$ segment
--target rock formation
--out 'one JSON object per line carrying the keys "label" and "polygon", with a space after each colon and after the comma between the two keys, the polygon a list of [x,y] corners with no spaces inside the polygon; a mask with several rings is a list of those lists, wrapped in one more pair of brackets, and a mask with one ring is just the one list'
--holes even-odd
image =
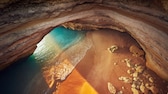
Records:
{"label": "rock formation", "polygon": [[53,28],[61,24],[67,27],[78,29],[86,30],[99,29],[107,29],[105,28],[114,29],[123,32],[127,32],[138,42],[145,52],[146,61],[147,66],[155,72],[161,77],[168,80],[168,53],[168,46],[167,42],[168,38],[168,23],[167,6],[167,2],[163,0],[162,1],[156,0],[150,0],[146,2],[143,0],[123,0],[119,1],[113,0],[70,0],[71,1],[66,0],[56,1],[52,0],[46,1],[48,0],[29,0],[31,1],[25,0],[21,1],[17,0],[2,0],[0,3],[0,49],[0,67],[1,69],[9,65],[13,62],[21,58],[32,54],[36,47],[36,44]]}

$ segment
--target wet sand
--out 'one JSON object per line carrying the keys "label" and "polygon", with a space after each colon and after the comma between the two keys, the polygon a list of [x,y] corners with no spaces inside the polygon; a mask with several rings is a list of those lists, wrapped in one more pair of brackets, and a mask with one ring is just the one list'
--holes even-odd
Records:
{"label": "wet sand", "polygon": [[[56,94],[85,94],[87,93],[81,93],[82,89],[81,89],[86,81],[88,84],[88,89],[85,89],[85,91],[93,90],[90,88],[94,88],[95,91],[91,93],[92,92],[86,94],[96,94],[96,93],[101,94],[111,94],[108,89],[108,87],[107,83],[110,82],[115,88],[117,92],[123,92],[123,94],[131,94],[132,92],[131,87],[132,83],[124,83],[123,81],[119,80],[119,77],[129,77],[131,78],[130,74],[127,73],[127,70],[130,69],[125,62],[123,62],[124,59],[128,59],[132,60],[130,61],[133,65],[137,64],[138,65],[145,66],[145,60],[144,56],[135,57],[132,54],[129,50],[130,45],[135,45],[138,47],[140,47],[137,43],[129,34],[116,31],[109,30],[105,30],[103,31],[96,31],[88,32],[86,37],[90,39],[93,45],[92,46],[87,52],[84,58],[78,64],[75,69],[69,76],[66,80],[61,83]],[[159,93],[162,94],[167,93],[168,89],[166,86],[168,83],[163,81],[162,79],[158,77],[155,73],[145,67],[145,69],[142,73],[147,73],[152,77],[154,78],[154,82],[151,84],[155,84],[158,89],[159,89]],[[113,45],[117,45],[119,49],[111,53],[106,49]],[[143,78],[146,77],[141,74],[139,78],[144,81],[142,82],[148,83],[148,78]]]}

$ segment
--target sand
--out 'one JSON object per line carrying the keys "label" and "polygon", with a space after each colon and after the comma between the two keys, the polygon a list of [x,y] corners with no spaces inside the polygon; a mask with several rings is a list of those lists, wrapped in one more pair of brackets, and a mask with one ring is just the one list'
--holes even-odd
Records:
{"label": "sand", "polygon": [[[117,93],[130,94],[134,91],[131,90],[131,86],[135,81],[130,83],[126,83],[118,79],[121,77],[126,77],[133,78],[129,73],[128,75],[127,70],[131,69],[132,67],[130,69],[124,61],[124,59],[130,59],[131,64],[136,65],[140,65],[145,67],[143,71],[143,73],[139,74],[139,79],[141,79],[144,84],[149,83],[153,85],[154,84],[156,88],[154,89],[158,89],[155,91],[160,93],[158,94],[164,94],[168,92],[168,88],[167,87],[168,83],[163,80],[160,78],[153,72],[147,68],[145,66],[145,60],[144,56],[137,56],[139,57],[133,56],[133,55],[129,50],[130,45],[134,45],[140,48],[138,44],[129,34],[111,30],[103,30],[103,33],[100,29],[99,31],[95,31],[89,32],[87,33],[86,37],[89,38],[92,43],[92,47],[89,49],[84,57],[77,65],[72,73],[68,76],[66,80],[62,82],[59,86],[56,94],[86,94],[85,90],[86,92],[87,90],[87,94],[111,94],[108,89],[108,84],[106,83],[111,83],[115,88]],[[118,49],[112,53],[111,53],[106,49],[112,46],[113,45],[119,46],[118,47]],[[142,75],[146,75],[147,74],[151,76],[154,81],[155,82],[149,82],[147,77]],[[151,92],[153,91],[148,91]]]}

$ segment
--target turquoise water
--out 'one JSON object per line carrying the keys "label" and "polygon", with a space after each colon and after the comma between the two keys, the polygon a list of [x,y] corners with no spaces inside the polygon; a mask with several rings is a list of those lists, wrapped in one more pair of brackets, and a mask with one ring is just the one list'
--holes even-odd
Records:
{"label": "turquoise water", "polygon": [[58,53],[60,53],[64,50],[71,46],[80,40],[84,37],[85,33],[81,31],[78,31],[67,29],[61,26],[62,27],[58,27],[52,30],[49,34],[45,36],[41,42],[36,46],[38,46],[36,50],[33,55],[35,56],[36,60],[38,60],[38,62],[43,63],[49,62],[54,59],[60,54]]}
{"label": "turquoise water", "polygon": [[[80,41],[85,35],[85,33],[80,31],[76,31],[64,28],[65,27],[58,27],[54,29],[48,34],[47,34],[37,46],[37,48],[33,55],[32,55],[29,57],[19,60],[13,64],[11,66],[0,72],[0,94],[25,94],[27,91],[26,90],[34,91],[34,94],[45,94],[47,90],[46,90],[48,87],[42,75],[41,68],[41,63],[46,63],[50,62],[51,59],[56,57],[60,53],[66,49],[70,47]],[[36,79],[35,81],[33,80]]]}
{"label": "turquoise water", "polygon": [[59,44],[58,45],[61,47],[59,48],[65,49],[70,46],[75,42],[79,40],[84,34],[84,32],[78,31],[67,29],[63,27],[60,27],[53,29],[51,33],[50,31],[50,34],[54,39],[55,42]]}

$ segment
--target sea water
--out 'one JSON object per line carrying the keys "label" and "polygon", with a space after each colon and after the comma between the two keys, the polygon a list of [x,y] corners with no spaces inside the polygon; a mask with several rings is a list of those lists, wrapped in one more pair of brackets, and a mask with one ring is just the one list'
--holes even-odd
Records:
{"label": "sea water", "polygon": [[[60,26],[60,27],[55,28],[48,34],[47,34],[37,46],[37,49],[35,50],[34,54],[27,58],[26,58],[19,60],[9,67],[4,70],[0,72],[0,94],[23,94],[24,91],[30,83],[37,82],[35,83],[33,88],[35,93],[36,91],[40,94],[42,93],[43,94],[45,93],[45,88],[47,88],[48,87],[45,81],[42,76],[41,69],[41,63],[47,63],[53,58],[57,56],[62,52],[72,46],[76,44],[81,40],[82,40],[85,35],[85,33],[81,31],[77,31],[64,28],[65,27]],[[36,81],[31,81],[34,79]],[[69,52],[71,51],[66,51]],[[39,84],[38,82],[39,79]]]}
{"label": "sea water", "polygon": [[58,27],[52,30],[49,34],[45,36],[41,42],[37,45],[37,49],[35,51],[33,55],[35,56],[36,60],[38,60],[38,62],[43,63],[49,62],[57,56],[64,50],[68,48],[79,41],[80,40],[85,36],[85,32],[73,30],[65,28],[61,26],[62,27]]}

